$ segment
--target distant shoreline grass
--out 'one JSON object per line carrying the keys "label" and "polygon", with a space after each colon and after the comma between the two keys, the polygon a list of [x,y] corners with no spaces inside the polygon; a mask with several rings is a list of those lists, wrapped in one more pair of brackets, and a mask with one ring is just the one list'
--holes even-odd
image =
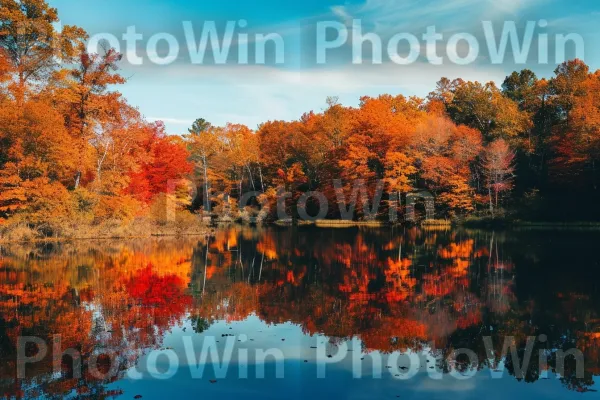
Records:
{"label": "distant shoreline grass", "polygon": [[[197,225],[185,224],[178,226],[157,226],[146,221],[126,227],[120,227],[113,230],[107,229],[94,229],[94,227],[81,227],[67,235],[42,236],[37,230],[21,226],[0,237],[0,244],[39,243],[49,243],[94,240],[122,240],[143,239],[167,237],[173,238],[191,236],[201,236],[212,233],[219,226]],[[483,218],[459,221],[455,220],[425,220],[415,224],[425,230],[440,231],[446,231],[455,228],[505,229],[525,229],[548,230],[571,229],[594,230],[600,230],[600,221],[555,221],[529,221]],[[296,226],[301,227],[312,227],[324,229],[345,229],[362,227],[375,228],[382,228],[394,226],[384,221],[366,221],[326,220],[306,221],[298,220]],[[288,227],[294,226],[291,220],[280,220],[265,225],[269,226]],[[240,223],[230,221],[230,225]],[[410,225],[402,223],[397,225]]]}
{"label": "distant shoreline grass", "polygon": [[453,222],[451,220],[441,219],[432,219],[430,220],[426,220],[422,221],[420,225],[423,226],[452,226]]}
{"label": "distant shoreline grass", "polygon": [[[309,221],[299,220],[295,222],[297,226],[312,226],[320,228],[344,228],[361,227],[359,226],[368,227],[383,227],[387,225],[384,221],[362,221],[340,220],[323,220]],[[292,220],[278,220],[273,223],[273,225],[283,227],[292,226],[293,224]]]}
{"label": "distant shoreline grass", "polygon": [[83,224],[73,224],[55,225],[51,234],[44,230],[42,226],[33,226],[27,222],[21,221],[8,225],[0,226],[0,244],[37,242],[44,243],[89,240],[139,239],[159,237],[195,236],[204,235],[213,229],[203,223],[200,218],[190,215],[190,217],[171,222],[162,222],[142,217],[130,222],[116,221],[108,221],[104,224],[97,225]]}
{"label": "distant shoreline grass", "polygon": [[153,234],[137,236],[101,236],[79,237],[54,237],[38,238],[23,240],[12,240],[0,239],[0,245],[2,245],[36,243],[62,243],[69,242],[92,241],[130,240],[161,238],[179,238],[184,237],[205,236],[209,231],[202,233],[183,233],[161,234]]}
{"label": "distant shoreline grass", "polygon": [[381,227],[385,225],[385,223],[381,221],[359,221],[337,220],[317,220],[314,225],[318,227],[329,228],[336,228],[355,227],[359,226],[374,227]]}

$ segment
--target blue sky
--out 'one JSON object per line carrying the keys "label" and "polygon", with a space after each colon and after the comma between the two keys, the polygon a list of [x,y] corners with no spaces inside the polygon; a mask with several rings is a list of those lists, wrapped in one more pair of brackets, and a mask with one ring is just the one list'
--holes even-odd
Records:
{"label": "blue sky", "polygon": [[[110,33],[120,38],[131,25],[145,37],[138,45],[138,54],[144,57],[147,41],[152,35],[163,32],[174,35],[181,45],[179,56],[174,63],[164,66],[155,65],[146,60],[140,67],[123,62],[122,73],[129,81],[119,89],[147,118],[164,120],[170,133],[183,133],[195,118],[202,117],[218,125],[228,122],[243,123],[255,128],[261,122],[277,119],[297,119],[304,111],[324,109],[326,96],[338,96],[345,105],[357,105],[361,96],[385,93],[425,96],[442,76],[501,83],[505,75],[516,69],[530,68],[541,76],[550,76],[555,66],[552,55],[549,65],[539,65],[534,56],[523,66],[508,62],[494,66],[486,57],[485,40],[482,35],[481,21],[490,20],[497,24],[512,20],[523,31],[527,21],[548,20],[548,27],[542,31],[550,35],[576,33],[582,36],[585,42],[585,60],[594,69],[600,68],[600,30],[596,27],[600,16],[600,2],[593,0],[309,0],[295,2],[270,0],[222,1],[194,0],[103,0],[91,1],[69,0],[49,0],[50,4],[58,8],[62,24],[78,24],[91,34]],[[326,65],[314,65],[316,23],[320,21],[336,21],[349,26],[353,19],[361,19],[364,32],[374,32],[382,38],[385,50],[387,41],[393,34],[406,32],[420,37],[431,24],[446,38],[457,32],[468,32],[481,40],[480,57],[470,65],[460,66],[446,61],[443,65],[433,66],[423,56],[411,65],[397,65],[385,59],[382,65],[374,65],[367,61],[361,65],[353,65],[349,48],[343,48],[331,56]],[[279,33],[285,40],[285,64],[241,65],[233,61],[225,65],[193,65],[188,57],[182,25],[182,21],[191,21],[199,33],[205,21],[215,21],[220,28],[228,21],[236,21],[242,19],[247,21],[246,33]],[[368,45],[364,54],[369,55]]]}

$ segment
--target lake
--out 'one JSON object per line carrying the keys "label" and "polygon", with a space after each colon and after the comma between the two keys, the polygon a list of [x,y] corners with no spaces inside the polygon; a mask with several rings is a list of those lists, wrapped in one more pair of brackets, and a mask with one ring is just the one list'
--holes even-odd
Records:
{"label": "lake", "polygon": [[350,399],[515,398],[596,398],[600,371],[600,231],[588,230],[533,230],[487,231],[457,229],[379,228],[320,229],[314,228],[257,228],[234,226],[217,229],[211,237],[164,238],[2,246],[0,265],[0,396],[11,398],[239,398],[262,399],[346,398]]}

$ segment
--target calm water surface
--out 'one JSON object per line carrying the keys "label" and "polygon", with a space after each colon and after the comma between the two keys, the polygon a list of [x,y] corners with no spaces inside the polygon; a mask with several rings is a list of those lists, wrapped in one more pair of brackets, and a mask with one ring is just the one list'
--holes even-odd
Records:
{"label": "calm water surface", "polygon": [[[600,232],[588,231],[487,231],[399,229],[264,229],[233,227],[219,229],[214,236],[179,239],[83,242],[33,247],[13,245],[1,248],[0,271],[0,397],[17,398],[256,398],[428,399],[433,398],[597,398],[600,376]],[[25,365],[25,376],[17,376],[18,337],[35,336],[48,345],[47,355]],[[504,340],[513,336],[520,357],[526,357],[529,336],[531,359],[522,375],[515,359],[501,354]],[[52,351],[53,339],[62,351],[71,348],[83,358],[80,378],[76,361]],[[558,351],[578,348],[584,356],[579,373],[573,356],[561,362]],[[21,347],[25,357],[34,357],[41,347],[30,342]],[[488,354],[483,340],[487,337],[495,354]],[[262,364],[259,352],[270,351]],[[453,352],[469,348],[470,356]]]}

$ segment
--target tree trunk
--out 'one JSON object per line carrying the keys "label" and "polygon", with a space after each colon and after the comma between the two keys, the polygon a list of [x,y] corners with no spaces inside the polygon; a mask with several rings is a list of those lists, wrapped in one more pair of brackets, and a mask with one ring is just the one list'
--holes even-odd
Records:
{"label": "tree trunk", "polygon": [[495,191],[495,206],[497,210],[498,208],[498,192],[500,191],[496,190]]}
{"label": "tree trunk", "polygon": [[98,159],[97,164],[97,173],[96,180],[98,183],[98,188],[96,189],[100,190],[101,177],[103,164],[105,160],[107,155],[110,142],[107,141],[102,156]]}
{"label": "tree trunk", "polygon": [[490,208],[490,212],[493,218],[494,216],[494,210],[492,196],[491,189],[491,185],[489,186],[488,187],[489,202]]}
{"label": "tree trunk", "polygon": [[75,178],[75,189],[78,189],[80,182],[81,175],[81,171],[77,171]]}
{"label": "tree trunk", "polygon": [[246,164],[246,168],[247,168],[249,174],[250,180],[253,190],[254,191],[256,191],[255,183],[253,177],[251,170],[248,164]]}
{"label": "tree trunk", "polygon": [[201,157],[203,161],[204,183],[204,190],[205,202],[204,207],[205,205],[205,211],[209,213],[211,212],[211,208],[209,194],[209,184],[207,170],[207,165],[206,156]]}
{"label": "tree trunk", "polygon": [[261,185],[261,189],[264,194],[265,191],[264,184],[263,180],[262,169],[259,164],[259,173]]}
{"label": "tree trunk", "polygon": [[24,103],[25,99],[26,81],[24,75],[22,71],[19,71],[18,84],[18,86],[16,96],[16,101],[18,106],[22,107]]}

